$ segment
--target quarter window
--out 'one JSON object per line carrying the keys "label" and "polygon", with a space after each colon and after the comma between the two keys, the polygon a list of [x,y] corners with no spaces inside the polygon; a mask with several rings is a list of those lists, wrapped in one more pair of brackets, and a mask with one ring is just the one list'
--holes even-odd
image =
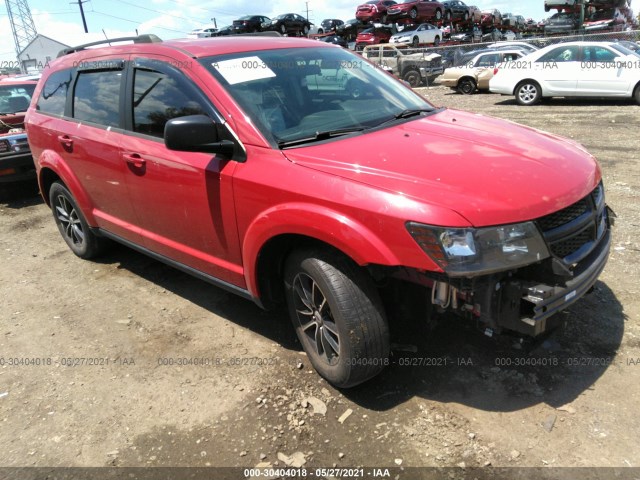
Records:
{"label": "quarter window", "polygon": [[64,115],[67,96],[72,79],[73,70],[69,69],[56,72],[51,74],[46,81],[43,87],[35,109],[41,112],[60,116]]}
{"label": "quarter window", "polygon": [[164,134],[164,128],[167,121],[177,117],[199,114],[205,114],[205,110],[199,100],[190,94],[190,89],[185,83],[160,72],[140,69],[136,69],[134,81],[133,106],[133,127],[135,132],[162,138]]}
{"label": "quarter window", "polygon": [[79,73],[74,92],[73,107],[73,118],[80,120],[90,122],[105,126],[118,127],[120,123],[119,103],[122,74],[122,70],[110,70],[106,71],[89,71]]}

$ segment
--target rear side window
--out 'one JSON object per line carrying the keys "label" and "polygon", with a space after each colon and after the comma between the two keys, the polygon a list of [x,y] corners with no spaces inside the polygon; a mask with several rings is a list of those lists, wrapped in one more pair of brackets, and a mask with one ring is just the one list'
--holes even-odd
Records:
{"label": "rear side window", "polygon": [[164,128],[167,121],[177,117],[199,114],[206,114],[199,100],[192,93],[192,89],[187,87],[184,82],[163,73],[156,71],[136,69],[134,80],[133,107],[133,127],[135,132],[162,138],[164,134]]}
{"label": "rear side window", "polygon": [[78,120],[90,122],[105,126],[118,127],[120,123],[119,103],[122,74],[122,70],[110,70],[106,71],[89,71],[79,73],[74,92],[73,107],[73,117]]}
{"label": "rear side window", "polygon": [[40,96],[36,105],[36,110],[41,112],[60,116],[64,115],[67,96],[71,83],[73,74],[73,69],[61,70],[51,74],[47,79],[42,89]]}

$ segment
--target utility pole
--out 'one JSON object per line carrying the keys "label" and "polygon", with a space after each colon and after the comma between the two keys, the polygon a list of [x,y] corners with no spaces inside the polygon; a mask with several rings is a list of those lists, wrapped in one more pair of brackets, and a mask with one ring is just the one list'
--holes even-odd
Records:
{"label": "utility pole", "polygon": [[87,25],[83,8],[83,3],[85,3],[89,0],[77,0],[77,3],[80,9],[80,11],[83,23],[85,33],[88,33],[88,29]]}
{"label": "utility pole", "polygon": [[[6,6],[15,44],[16,54],[16,59],[19,59],[21,53],[33,39],[38,35],[33,20],[27,0],[6,0]],[[21,65],[21,72],[26,73],[24,65]]]}
{"label": "utility pole", "polygon": [[306,6],[306,20],[309,21],[309,2],[307,1],[305,2]]}

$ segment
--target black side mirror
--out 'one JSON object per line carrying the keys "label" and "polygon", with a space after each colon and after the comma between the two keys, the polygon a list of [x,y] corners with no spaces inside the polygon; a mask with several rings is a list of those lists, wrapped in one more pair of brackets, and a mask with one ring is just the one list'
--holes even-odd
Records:
{"label": "black side mirror", "polygon": [[221,140],[218,129],[219,125],[205,115],[192,115],[174,118],[168,121],[165,126],[164,137],[166,147],[171,150],[197,152],[213,153],[230,156],[234,153],[235,147],[234,141],[226,140]]}

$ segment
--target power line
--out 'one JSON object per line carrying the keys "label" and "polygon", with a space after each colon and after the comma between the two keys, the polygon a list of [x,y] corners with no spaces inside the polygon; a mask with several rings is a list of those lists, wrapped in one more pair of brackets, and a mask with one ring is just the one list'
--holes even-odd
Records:
{"label": "power line", "polygon": [[[130,23],[134,24],[139,25],[144,22],[134,21],[120,17],[108,14],[94,10],[91,10],[90,13],[94,13],[100,15],[116,19]],[[177,33],[184,34],[188,32],[168,28],[159,26],[155,26],[154,28],[159,29],[170,31]]]}

